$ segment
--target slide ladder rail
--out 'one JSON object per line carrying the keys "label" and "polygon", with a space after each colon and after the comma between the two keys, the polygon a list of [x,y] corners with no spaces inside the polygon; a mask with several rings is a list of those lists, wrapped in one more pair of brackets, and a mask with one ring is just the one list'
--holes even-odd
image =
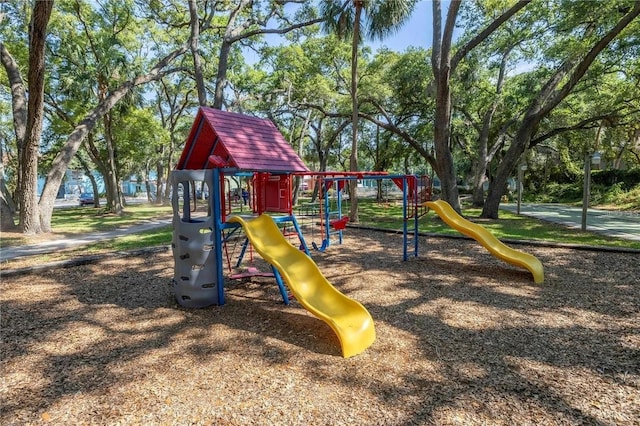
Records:
{"label": "slide ladder rail", "polygon": [[445,223],[462,233],[469,236],[474,239],[488,250],[492,255],[513,265],[527,269],[532,273],[535,283],[539,284],[544,282],[544,269],[542,264],[535,256],[512,248],[506,245],[499,240],[487,229],[462,217],[452,208],[450,204],[443,200],[425,202],[426,205],[437,213]]}
{"label": "slide ladder rail", "polygon": [[364,306],[343,294],[328,282],[312,259],[289,243],[271,217],[264,214],[255,219],[247,220],[237,216],[232,217],[227,221],[238,223],[242,225],[255,250],[268,262],[275,267],[285,281],[289,289],[299,303],[308,311],[329,325],[339,338],[344,358],[350,357],[362,352],[374,342],[376,337],[373,319]]}

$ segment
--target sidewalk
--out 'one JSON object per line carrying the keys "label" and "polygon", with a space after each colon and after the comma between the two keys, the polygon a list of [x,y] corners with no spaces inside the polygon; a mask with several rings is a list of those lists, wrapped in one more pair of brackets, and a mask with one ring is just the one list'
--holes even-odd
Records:
{"label": "sidewalk", "polygon": [[0,249],[0,262],[22,257],[51,253],[60,250],[85,245],[118,237],[142,232],[171,224],[172,219],[168,218],[148,221],[142,224],[134,225],[129,227],[106,231],[80,235],[64,239],[53,240],[30,245],[8,247]]}
{"label": "sidewalk", "polygon": [[[624,212],[604,210],[589,208],[587,212],[587,230],[617,238],[636,241],[640,241],[640,213],[632,212]],[[582,208],[569,206],[561,204],[529,204],[521,203],[520,214],[542,220],[555,223],[561,224],[570,228],[581,229],[582,217]],[[513,212],[517,211],[517,205],[513,203],[501,204],[500,208],[506,210]]]}

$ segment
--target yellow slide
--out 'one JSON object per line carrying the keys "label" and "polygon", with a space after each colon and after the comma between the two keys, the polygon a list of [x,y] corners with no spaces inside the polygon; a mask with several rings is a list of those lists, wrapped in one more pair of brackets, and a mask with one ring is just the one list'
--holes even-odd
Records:
{"label": "yellow slide", "polygon": [[424,204],[435,211],[449,226],[473,238],[482,245],[495,256],[503,260],[516,266],[528,269],[532,273],[535,283],[543,283],[544,279],[544,271],[542,263],[534,256],[514,249],[506,245],[500,241],[488,230],[482,226],[469,221],[461,216],[444,200],[438,200],[425,202]]}
{"label": "yellow slide", "polygon": [[373,320],[369,312],[358,302],[344,295],[328,282],[312,259],[289,243],[271,217],[264,214],[255,219],[247,221],[237,216],[232,217],[227,221],[241,224],[246,234],[256,251],[268,262],[276,268],[299,303],[310,312],[328,324],[338,336],[342,349],[342,353],[345,358],[356,355],[368,348],[375,340],[375,330]]}

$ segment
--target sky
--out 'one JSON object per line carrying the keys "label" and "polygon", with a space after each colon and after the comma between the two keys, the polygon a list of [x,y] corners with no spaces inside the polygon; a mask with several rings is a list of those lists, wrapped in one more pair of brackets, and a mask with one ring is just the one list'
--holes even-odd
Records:
{"label": "sky", "polygon": [[[379,49],[385,47],[389,49],[400,53],[404,52],[410,47],[418,47],[426,49],[432,47],[432,5],[430,0],[419,0],[416,5],[412,14],[408,21],[395,33],[387,37],[382,41],[377,40],[365,39],[364,43],[371,48],[374,53]],[[277,35],[268,35],[266,38],[267,42],[277,45],[287,42],[283,38]],[[257,61],[258,57],[253,51],[245,50],[246,60],[251,63]],[[448,8],[448,2],[444,1],[442,7],[442,12],[444,16]],[[460,30],[458,28],[454,33],[454,39]]]}
{"label": "sky", "polygon": [[[365,44],[371,47],[374,53],[380,48],[385,47],[389,49],[400,53],[404,52],[410,47],[418,47],[427,49],[432,47],[432,5],[430,0],[419,0],[409,20],[394,34],[386,38],[382,41],[365,40]],[[513,75],[530,71],[538,65],[534,63],[521,62],[508,70],[508,75]],[[446,19],[446,15],[448,8],[448,2],[444,1],[442,7],[443,20]],[[462,28],[454,28],[454,41],[462,32]]]}
{"label": "sky", "polygon": [[[417,3],[409,21],[394,34],[386,38],[382,41],[375,41],[367,40],[366,44],[370,46],[374,52],[380,48],[385,47],[393,51],[399,52],[403,52],[411,46],[415,47],[428,48],[432,46],[432,9],[431,2],[427,0],[422,0]],[[446,13],[446,5],[443,5],[443,13]]]}

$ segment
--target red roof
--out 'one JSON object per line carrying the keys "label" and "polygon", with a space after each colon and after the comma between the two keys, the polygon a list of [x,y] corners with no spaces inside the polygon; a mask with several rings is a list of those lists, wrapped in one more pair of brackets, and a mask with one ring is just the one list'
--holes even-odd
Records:
{"label": "red roof", "polygon": [[200,107],[176,169],[202,169],[213,168],[214,164],[208,160],[211,155],[215,156],[218,164],[222,163],[226,167],[250,171],[282,172],[286,173],[308,171],[307,167],[271,121],[241,114],[219,110],[208,107]]}

